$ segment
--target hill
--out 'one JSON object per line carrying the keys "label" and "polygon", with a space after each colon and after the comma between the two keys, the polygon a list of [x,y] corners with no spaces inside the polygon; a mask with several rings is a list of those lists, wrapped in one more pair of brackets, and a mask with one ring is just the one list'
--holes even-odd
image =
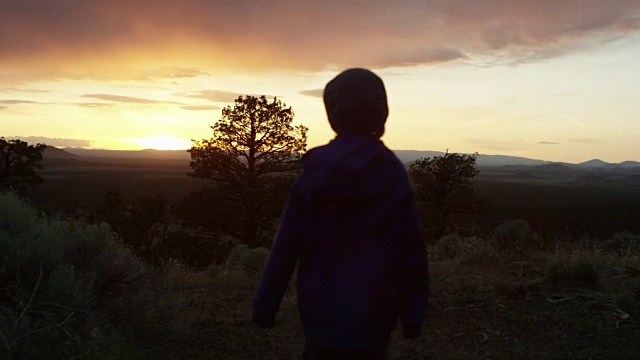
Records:
{"label": "hill", "polygon": [[82,157],[105,158],[118,158],[125,159],[129,158],[144,159],[171,159],[178,160],[182,159],[186,160],[190,160],[190,154],[185,150],[156,150],[152,149],[138,150],[116,150],[94,149],[72,148],[64,148],[65,151]]}
{"label": "hill", "polygon": [[593,159],[591,160],[590,160],[577,164],[578,167],[601,167],[609,165],[612,165],[599,159]]}
{"label": "hill", "polygon": [[[488,167],[505,166],[518,166],[516,165],[530,166],[541,165],[551,163],[543,160],[532,159],[521,157],[501,155],[495,155],[479,154],[475,165]],[[421,158],[440,156],[444,155],[444,152],[432,151],[404,150],[394,150],[394,152],[399,159],[404,163],[409,163]]]}
{"label": "hill", "polygon": [[636,161],[624,161],[618,164],[618,165],[622,167],[636,167],[640,168],[640,162]]}
{"label": "hill", "polygon": [[[558,164],[571,168],[578,169],[606,169],[621,168],[625,169],[636,168],[640,168],[640,162],[634,161],[626,161],[616,164],[612,163],[608,163],[598,159],[594,159],[577,164],[565,163],[515,156],[484,154],[479,154],[476,163],[477,166],[486,167],[523,166],[527,167]],[[76,155],[83,158],[142,159],[190,160],[190,154],[185,150],[157,150],[153,149],[137,150],[111,150],[101,149],[67,148],[59,149],[53,148],[57,154],[59,150],[71,156]],[[392,150],[402,163],[407,164],[421,158],[440,156],[446,154],[441,151],[413,150]]]}
{"label": "hill", "polygon": [[79,159],[80,157],[79,155],[71,153],[71,152],[51,146],[47,146],[44,151],[43,153],[43,157],[45,160],[52,159]]}

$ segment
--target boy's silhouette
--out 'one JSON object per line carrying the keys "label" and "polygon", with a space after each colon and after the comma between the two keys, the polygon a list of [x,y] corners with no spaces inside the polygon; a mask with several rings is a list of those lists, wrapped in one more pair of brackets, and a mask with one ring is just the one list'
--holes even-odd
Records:
{"label": "boy's silhouette", "polygon": [[363,69],[351,69],[341,73],[328,83],[324,91],[324,102],[329,121],[337,137],[328,144],[308,151],[303,158],[304,170],[290,191],[288,203],[259,287],[253,307],[253,322],[262,327],[271,327],[290,278],[297,264],[298,305],[306,339],[303,359],[384,359],[390,335],[400,317],[405,338],[418,337],[423,323],[428,294],[428,269],[424,242],[413,195],[404,166],[380,140],[388,114],[386,94],[382,80],[370,71]]}

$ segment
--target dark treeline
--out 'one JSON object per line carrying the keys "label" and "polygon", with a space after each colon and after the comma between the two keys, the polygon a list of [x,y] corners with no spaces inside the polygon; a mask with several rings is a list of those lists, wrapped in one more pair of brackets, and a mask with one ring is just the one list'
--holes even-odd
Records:
{"label": "dark treeline", "polygon": [[[41,208],[50,213],[62,212],[96,221],[106,221],[133,248],[146,259],[153,262],[160,262],[172,258],[196,268],[205,268],[213,262],[224,262],[236,239],[227,235],[231,228],[242,226],[239,214],[243,210],[223,199],[216,200],[215,192],[208,190],[207,184],[186,176],[179,180],[172,176],[134,177],[107,186],[107,179],[122,176],[116,169],[112,174],[105,173],[100,176],[79,178],[70,174],[67,178],[48,179],[45,172],[43,184],[27,191],[26,195]],[[485,201],[482,211],[472,214],[456,214],[450,219],[451,224],[443,231],[482,236],[490,233],[497,226],[509,220],[525,219],[533,230],[549,242],[559,239],[589,237],[602,240],[622,231],[640,233],[640,192],[633,189],[609,189],[562,185],[548,185],[479,180],[474,180],[471,185]],[[286,199],[286,191],[280,191],[274,205],[282,206]],[[181,186],[182,196],[166,196],[166,189],[177,191],[176,186]],[[262,235],[266,238],[272,237],[277,225],[277,217],[270,230]],[[427,219],[424,224],[426,231],[433,230],[433,225]]]}
{"label": "dark treeline", "polygon": [[628,188],[605,188],[592,186],[548,185],[489,181],[474,181],[474,187],[489,200],[489,205],[481,218],[486,230],[508,219],[525,219],[537,233],[549,239],[562,236],[574,238],[587,237],[604,239],[618,232],[627,231],[635,233],[640,232],[640,189]]}

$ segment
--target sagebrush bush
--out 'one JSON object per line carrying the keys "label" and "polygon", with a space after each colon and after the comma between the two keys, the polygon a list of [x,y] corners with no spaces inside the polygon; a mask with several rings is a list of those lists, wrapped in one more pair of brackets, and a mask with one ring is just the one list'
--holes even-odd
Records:
{"label": "sagebrush bush", "polygon": [[230,252],[227,259],[226,264],[226,265],[231,266],[237,266],[241,264],[242,259],[249,250],[248,246],[245,244],[239,244],[235,246],[234,246]]}
{"label": "sagebrush bush", "polygon": [[435,244],[429,246],[429,257],[431,261],[442,261],[457,260],[466,263],[492,263],[501,261],[501,252],[496,248],[495,244],[485,239],[473,236],[471,237],[464,237],[453,235],[446,235],[437,240]]}
{"label": "sagebrush bush", "polygon": [[36,210],[12,194],[0,194],[0,279],[0,328],[2,339],[0,349],[9,359],[29,357],[44,358],[67,358],[82,357],[86,349],[96,349],[88,344],[94,341],[87,333],[102,325],[102,312],[123,286],[130,284],[144,274],[143,266],[128,250],[119,244],[108,226],[102,224],[96,225],[52,217],[40,216]]}
{"label": "sagebrush bush", "polygon": [[588,257],[575,256],[570,258],[562,257],[557,257],[551,260],[548,266],[547,277],[548,282],[556,289],[577,288],[597,289],[601,287],[600,280],[600,270],[598,265],[593,259]]}
{"label": "sagebrush bush", "polygon": [[438,239],[434,244],[430,245],[428,251],[429,259],[432,261],[444,261],[453,260],[461,254],[460,238],[458,235],[450,234],[451,235],[446,235]]}
{"label": "sagebrush bush", "polygon": [[541,249],[543,245],[542,239],[533,231],[528,223],[525,220],[519,219],[517,220],[511,220],[497,226],[492,233],[491,237],[498,246],[511,252],[523,253],[528,251]]}
{"label": "sagebrush bush", "polygon": [[249,275],[253,276],[262,272],[269,254],[269,250],[267,248],[261,247],[250,249],[244,244],[237,244],[231,251],[225,264],[218,264],[214,263],[206,270],[211,276],[215,276],[221,272],[225,268],[229,269],[233,268],[237,268],[241,269]]}
{"label": "sagebrush bush", "polygon": [[627,231],[626,231],[616,233],[610,238],[604,241],[601,245],[602,249],[608,252],[619,256],[632,255],[640,255],[640,235],[636,235],[632,233]]}
{"label": "sagebrush bush", "polygon": [[222,270],[224,266],[225,265],[214,263],[213,263],[207,268],[206,272],[212,277],[214,277],[218,275]]}
{"label": "sagebrush bush", "polygon": [[242,266],[249,275],[255,275],[262,272],[269,254],[269,249],[262,247],[259,247],[248,250],[245,254],[241,261]]}

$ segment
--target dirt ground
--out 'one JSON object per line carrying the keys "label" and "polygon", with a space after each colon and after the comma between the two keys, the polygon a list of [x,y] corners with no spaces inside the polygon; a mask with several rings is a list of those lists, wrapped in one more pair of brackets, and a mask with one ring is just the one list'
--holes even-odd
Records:
{"label": "dirt ground", "polygon": [[[388,355],[388,359],[640,359],[640,330],[638,322],[640,278],[638,274],[621,271],[602,280],[603,286],[596,290],[580,288],[567,288],[561,291],[554,289],[545,278],[545,271],[530,263],[517,263],[506,265],[461,265],[455,262],[443,262],[430,264],[432,294],[422,336],[418,340],[404,341],[397,330],[394,334]],[[267,330],[258,328],[250,323],[250,309],[258,279],[236,270],[229,270],[213,277],[205,272],[185,272],[175,275],[173,280],[188,301],[187,330],[184,337],[175,344],[169,344],[161,357],[199,359],[297,359],[302,351],[303,337],[297,313],[295,293],[292,285],[282,303],[275,328]]]}

